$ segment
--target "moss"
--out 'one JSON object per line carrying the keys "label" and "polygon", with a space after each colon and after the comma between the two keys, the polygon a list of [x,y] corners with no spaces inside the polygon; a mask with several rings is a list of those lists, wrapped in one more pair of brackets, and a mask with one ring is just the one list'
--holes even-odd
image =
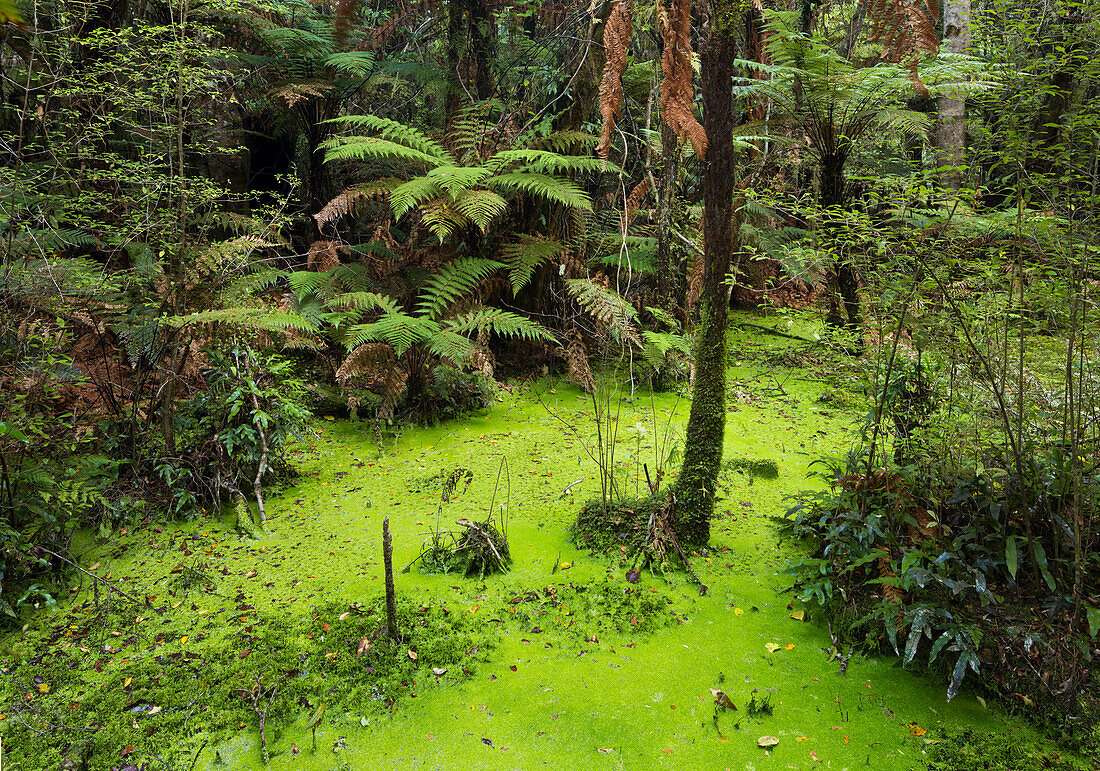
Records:
{"label": "moss", "polygon": [[738,457],[728,460],[722,467],[724,473],[731,471],[740,471],[748,475],[750,482],[756,478],[773,480],[779,477],[779,465],[774,459],[754,459]]}
{"label": "moss", "polygon": [[572,529],[573,540],[579,545],[600,552],[611,552],[623,555],[631,553],[641,546],[645,537],[650,517],[660,511],[668,503],[664,496],[629,498],[614,502],[605,502],[597,497],[583,506]]}
{"label": "moss", "polygon": [[714,513],[715,494],[721,465],[725,430],[726,330],[728,323],[725,307],[708,300],[703,305],[695,352],[696,378],[685,436],[683,465],[673,489],[673,525],[680,540],[684,545],[704,545],[709,541],[711,521]]}

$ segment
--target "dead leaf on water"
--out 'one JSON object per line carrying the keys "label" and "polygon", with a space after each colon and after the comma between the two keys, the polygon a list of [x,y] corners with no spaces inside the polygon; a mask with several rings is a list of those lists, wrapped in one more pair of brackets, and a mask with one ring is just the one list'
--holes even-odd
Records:
{"label": "dead leaf on water", "polygon": [[770,653],[774,653],[782,647],[775,643],[766,643],[765,646],[766,650]]}
{"label": "dead leaf on water", "polygon": [[726,693],[719,689],[711,688],[711,692],[714,699],[714,703],[721,708],[733,710],[737,710],[738,709]]}
{"label": "dead leaf on water", "polygon": [[814,762],[818,762],[818,763],[822,762],[813,750],[811,750],[810,753],[811,758]]}
{"label": "dead leaf on water", "polygon": [[918,737],[923,736],[927,733],[926,729],[920,726],[916,723],[909,723],[907,727],[909,728],[909,732],[913,735]]}
{"label": "dead leaf on water", "polygon": [[734,614],[737,616],[741,616],[745,613],[743,609],[739,607],[735,607],[734,610]]}
{"label": "dead leaf on water", "polygon": [[784,646],[783,646],[785,650],[791,650],[795,648],[795,644],[793,643],[789,643]]}
{"label": "dead leaf on water", "polygon": [[407,653],[408,657],[412,660],[417,660],[418,656],[416,651],[409,649]]}
{"label": "dead leaf on water", "polygon": [[758,746],[765,748],[773,747],[778,745],[780,741],[778,737],[767,735],[758,738],[757,742]]}
{"label": "dead leaf on water", "polygon": [[790,613],[790,617],[798,621],[804,621],[805,617],[805,613],[804,610],[797,610]]}

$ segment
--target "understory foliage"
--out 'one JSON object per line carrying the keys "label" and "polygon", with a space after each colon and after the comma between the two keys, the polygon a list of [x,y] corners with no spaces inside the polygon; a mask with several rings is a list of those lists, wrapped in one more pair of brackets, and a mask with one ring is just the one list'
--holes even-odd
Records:
{"label": "understory foliage", "polygon": [[[1020,214],[1010,228],[980,218],[930,227],[930,239],[906,244],[918,266],[916,279],[885,270],[879,278],[889,286],[878,309],[882,345],[864,374],[872,402],[859,446],[845,457],[823,461],[826,490],[803,494],[788,514],[793,534],[811,538],[814,552],[790,566],[799,598],[822,607],[830,620],[835,643],[896,652],[905,664],[919,662],[945,674],[951,698],[965,681],[977,683],[1073,742],[1089,744],[1098,704],[1091,671],[1100,632],[1100,609],[1094,600],[1100,581],[1095,524],[1100,502],[1100,466],[1097,461],[1097,347],[1090,333],[1099,307],[1092,293],[1072,277],[1093,259],[1068,231],[1069,222]],[[972,231],[985,227],[984,246],[971,241],[966,248],[986,252],[987,262],[957,256],[948,234]],[[999,292],[989,285],[977,301],[975,286],[1013,275],[1012,292]],[[1061,298],[1036,314],[1038,297]],[[928,258],[930,248],[948,256],[946,263]]]}

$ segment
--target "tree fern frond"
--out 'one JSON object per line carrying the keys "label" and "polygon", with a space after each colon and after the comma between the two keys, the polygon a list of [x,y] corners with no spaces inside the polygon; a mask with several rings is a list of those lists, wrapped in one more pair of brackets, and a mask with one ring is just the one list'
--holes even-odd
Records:
{"label": "tree fern frond", "polygon": [[477,285],[494,271],[502,267],[502,263],[482,258],[463,258],[441,268],[427,283],[417,307],[418,312],[429,318],[435,319],[450,305],[457,299],[473,291]]}
{"label": "tree fern frond", "polygon": [[471,335],[476,333],[489,332],[502,337],[516,337],[527,340],[542,340],[556,342],[552,334],[543,326],[521,315],[495,308],[481,306],[460,315],[445,323],[445,329],[465,335]]}
{"label": "tree fern frond", "polygon": [[399,219],[410,210],[421,205],[425,202],[442,196],[443,192],[434,179],[427,176],[418,176],[394,188],[390,194],[390,205],[395,219]]}
{"label": "tree fern frond", "polygon": [[384,178],[366,183],[349,187],[326,204],[314,217],[318,224],[322,226],[330,224],[343,216],[354,215],[359,206],[372,199],[389,193],[400,184],[400,180],[389,178]]}
{"label": "tree fern frond", "polygon": [[372,115],[356,115],[336,118],[326,122],[352,127],[367,127],[385,140],[415,150],[434,161],[431,165],[455,164],[455,160],[445,148],[416,129],[394,120]]}
{"label": "tree fern frond", "polygon": [[614,173],[619,171],[618,167],[600,159],[588,156],[566,155],[544,150],[525,148],[517,148],[496,153],[485,164],[499,170],[515,165],[521,165],[524,171],[549,174],[596,173],[607,171]]}
{"label": "tree fern frond", "polygon": [[452,206],[455,211],[474,223],[484,232],[490,223],[507,209],[508,203],[502,196],[490,190],[484,189],[465,190],[454,201]]}
{"label": "tree fern frond", "polygon": [[560,153],[576,153],[580,151],[591,151],[599,143],[599,137],[587,132],[570,130],[551,133],[544,137],[538,137],[530,140],[528,144],[532,147],[539,149],[547,149]]}
{"label": "tree fern frond", "polygon": [[345,73],[358,77],[368,77],[375,71],[375,57],[373,53],[366,51],[344,51],[331,54],[325,58],[323,62],[324,66]]}
{"label": "tree fern frond", "polygon": [[280,333],[288,331],[312,332],[317,329],[309,320],[298,314],[260,308],[244,307],[233,307],[162,318],[163,323],[178,328],[193,324],[204,324],[208,323],[221,324],[235,328]]}
{"label": "tree fern frond", "polygon": [[303,101],[326,97],[332,90],[332,85],[326,81],[317,79],[310,80],[297,80],[281,84],[274,85],[269,88],[270,95],[285,102],[288,106],[293,107]]}
{"label": "tree fern frond", "polygon": [[343,341],[346,348],[353,349],[367,342],[384,342],[393,347],[395,356],[399,358],[413,346],[427,340],[440,331],[438,324],[426,318],[412,316],[400,312],[386,314],[374,322],[355,326],[348,330]]}
{"label": "tree fern frond", "polygon": [[233,281],[226,290],[224,297],[237,299],[253,295],[258,292],[268,289],[286,274],[281,270],[275,269],[269,269],[243,275]]}
{"label": "tree fern frond", "polygon": [[427,175],[437,187],[447,192],[453,200],[467,190],[476,186],[491,173],[489,169],[481,166],[458,166],[449,164],[439,166],[429,171]]}
{"label": "tree fern frond", "polygon": [[416,148],[410,147],[383,138],[364,136],[341,136],[331,138],[319,144],[325,151],[325,162],[344,160],[361,161],[370,158],[393,160],[423,164],[431,168],[446,162],[435,156],[427,154]]}
{"label": "tree fern frond", "polygon": [[338,295],[325,303],[326,307],[336,310],[350,310],[365,311],[378,310],[384,313],[398,313],[398,308],[393,299],[385,295],[371,292],[349,292]]}
{"label": "tree fern frond", "polygon": [[567,290],[588,313],[603,324],[617,341],[641,345],[635,327],[637,311],[617,293],[589,279],[572,279],[566,281]]}
{"label": "tree fern frond", "polygon": [[506,191],[517,191],[568,207],[588,210],[592,208],[590,198],[577,185],[570,181],[546,175],[526,172],[513,172],[488,178],[485,184],[495,189]]}
{"label": "tree fern frond", "polygon": [[457,366],[463,366],[469,362],[476,348],[471,340],[456,332],[449,330],[443,330],[437,334],[431,337],[427,344],[427,348],[431,354],[449,360]]}
{"label": "tree fern frond", "polygon": [[359,345],[352,350],[336,370],[336,377],[341,383],[345,383],[354,376],[367,375],[373,377],[383,377],[396,363],[393,348],[385,343],[377,342],[370,342]]}
{"label": "tree fern frond", "polygon": [[521,291],[528,283],[536,270],[542,265],[559,257],[565,247],[559,240],[548,237],[522,234],[511,241],[503,243],[498,251],[509,271],[509,279],[514,295]]}
{"label": "tree fern frond", "polygon": [[441,244],[456,230],[468,224],[468,219],[445,201],[441,199],[437,199],[424,204],[420,207],[421,221],[439,240]]}
{"label": "tree fern frond", "polygon": [[332,277],[326,272],[320,272],[303,270],[295,271],[286,274],[287,281],[299,302],[308,297],[315,296],[323,300],[328,300],[338,294],[332,284]]}

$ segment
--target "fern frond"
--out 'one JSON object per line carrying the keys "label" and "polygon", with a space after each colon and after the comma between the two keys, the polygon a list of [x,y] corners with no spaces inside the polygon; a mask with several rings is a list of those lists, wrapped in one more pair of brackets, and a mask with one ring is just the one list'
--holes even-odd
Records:
{"label": "fern frond", "polygon": [[343,342],[346,348],[353,349],[367,342],[385,342],[393,348],[395,356],[399,358],[408,350],[415,345],[429,339],[440,331],[439,324],[426,318],[413,316],[398,312],[385,314],[374,322],[352,327],[345,336]]}
{"label": "fern frond", "polygon": [[444,328],[457,333],[468,335],[488,332],[503,337],[516,337],[526,340],[540,340],[556,342],[552,334],[543,326],[523,316],[495,308],[482,306],[460,315],[445,323]]}
{"label": "fern frond", "polygon": [[557,153],[565,154],[591,150],[598,144],[599,138],[592,134],[576,130],[566,130],[552,133],[544,137],[533,138],[528,143],[531,147],[539,149],[547,149]]}
{"label": "fern frond", "polygon": [[463,258],[441,268],[427,283],[417,307],[418,312],[430,319],[438,318],[443,311],[457,299],[473,291],[477,285],[494,271],[502,267],[502,263],[482,258]]}
{"label": "fern frond", "polygon": [[453,201],[453,209],[464,217],[473,222],[484,232],[490,223],[507,209],[508,202],[498,194],[490,190],[484,189],[465,190]]}
{"label": "fern frond", "polygon": [[635,327],[637,311],[617,293],[589,279],[573,279],[565,281],[569,292],[585,311],[603,324],[617,341],[641,345]]}
{"label": "fern frond", "polygon": [[163,323],[178,329],[192,324],[204,324],[208,323],[221,324],[240,329],[278,333],[289,331],[304,332],[316,332],[316,326],[307,319],[298,314],[260,308],[242,307],[235,307],[162,318]]}
{"label": "fern frond", "polygon": [[296,298],[300,302],[308,297],[317,297],[323,300],[329,300],[337,294],[333,284],[332,278],[328,272],[320,272],[303,270],[301,271],[293,271],[286,274],[287,281]]}
{"label": "fern frond", "polygon": [[421,222],[438,238],[441,244],[456,230],[468,224],[468,220],[454,208],[442,199],[437,199],[420,206]]}
{"label": "fern frond", "polygon": [[353,215],[361,205],[368,201],[389,193],[400,184],[400,180],[385,178],[349,187],[326,204],[314,217],[319,226],[325,226],[344,216]]}
{"label": "fern frond", "polygon": [[336,379],[344,384],[353,377],[364,375],[371,377],[383,377],[393,368],[396,362],[393,348],[385,343],[373,342],[360,345],[353,349],[336,370]]}
{"label": "fern frond", "polygon": [[225,299],[242,299],[270,288],[281,278],[285,275],[282,270],[274,269],[269,269],[243,275],[233,281],[227,289],[224,295]]}
{"label": "fern frond", "polygon": [[432,165],[455,164],[455,159],[444,147],[416,129],[391,119],[370,115],[355,115],[336,118],[326,122],[351,127],[365,127],[377,134],[384,140],[415,150],[435,161]]}
{"label": "fern frond", "polygon": [[592,209],[590,198],[576,185],[570,181],[546,175],[526,172],[513,172],[488,178],[484,184],[492,188],[507,191],[517,191],[568,207],[588,210]]}
{"label": "fern frond", "polygon": [[374,158],[424,164],[428,168],[433,168],[445,162],[438,157],[424,153],[420,150],[382,138],[365,136],[342,136],[330,138],[319,144],[325,151],[325,162],[344,160],[362,161],[369,158]]}
{"label": "fern frond", "polygon": [[618,172],[618,167],[600,159],[588,156],[568,155],[543,150],[527,148],[519,148],[497,152],[484,164],[496,170],[502,170],[516,164],[521,164],[518,170],[522,171],[555,175],[560,174]]}
{"label": "fern frond", "polygon": [[438,188],[447,192],[453,201],[465,191],[476,186],[491,173],[489,169],[479,166],[458,166],[450,164],[435,167],[427,175]]}
{"label": "fern frond", "polygon": [[369,77],[375,70],[375,57],[373,53],[365,51],[343,51],[331,54],[323,60],[323,66],[358,77]]}
{"label": "fern frond", "polygon": [[555,259],[560,255],[565,247],[559,240],[548,237],[522,234],[511,241],[503,243],[498,251],[509,271],[509,280],[514,295],[521,291],[528,283],[536,270],[542,265]]}
{"label": "fern frond", "polygon": [[395,313],[399,311],[393,299],[387,296],[371,292],[349,292],[338,295],[325,303],[326,307],[336,310],[348,310],[365,311],[378,310],[384,313]]}
{"label": "fern frond", "polygon": [[304,101],[322,98],[328,95],[332,90],[332,85],[325,81],[315,79],[289,82],[272,86],[269,90],[270,95],[285,102],[291,108]]}
{"label": "fern frond", "polygon": [[390,194],[390,205],[395,219],[399,219],[410,210],[421,205],[425,202],[440,197],[444,192],[430,176],[418,176],[394,188]]}
{"label": "fern frond", "polygon": [[456,332],[445,329],[431,338],[428,342],[427,346],[430,353],[436,356],[447,359],[458,366],[463,366],[469,362],[476,348],[471,340]]}

